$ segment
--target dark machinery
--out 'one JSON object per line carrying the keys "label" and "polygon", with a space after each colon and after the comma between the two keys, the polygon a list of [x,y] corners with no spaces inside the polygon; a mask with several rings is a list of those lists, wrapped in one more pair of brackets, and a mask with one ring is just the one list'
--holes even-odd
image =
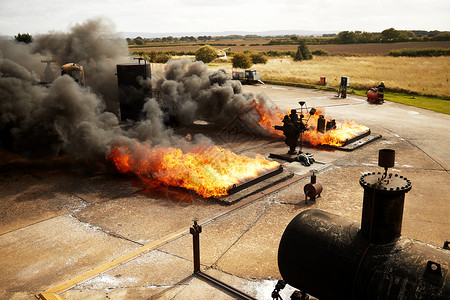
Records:
{"label": "dark machinery", "polygon": [[[290,162],[297,161],[301,163],[306,166],[309,166],[315,162],[313,154],[307,153],[303,153],[302,149],[303,143],[303,134],[307,129],[307,125],[310,117],[316,113],[316,109],[313,108],[308,112],[308,109],[304,101],[300,101],[299,103],[301,107],[300,115],[298,115],[296,109],[292,109],[290,114],[285,116],[283,120],[283,126],[276,125],[273,127],[277,130],[283,131],[285,138],[285,142],[289,147],[288,155],[282,155],[270,153],[269,157],[274,158],[282,159]],[[300,145],[300,149],[297,156],[293,157],[291,156],[297,154],[296,149],[297,145]],[[306,120],[304,113],[310,113],[309,116]]]}
{"label": "dark machinery", "polygon": [[318,183],[317,182],[316,176],[314,171],[313,170],[311,177],[310,183],[306,184],[304,187],[305,199],[305,203],[308,203],[308,197],[310,201],[315,201],[316,197],[320,197],[320,195],[323,190],[322,184]]}
{"label": "dark machinery", "polygon": [[278,264],[281,275],[286,283],[320,299],[450,299],[450,251],[401,236],[402,217],[405,194],[412,188],[409,179],[397,174],[388,173],[387,169],[394,165],[395,155],[394,150],[384,149],[379,152],[379,166],[384,167],[386,172],[370,173],[364,174],[360,179],[360,184],[364,190],[363,208],[361,224],[321,210],[311,209],[304,211],[295,217],[287,227],[281,239],[278,254]]}
{"label": "dark machinery", "polygon": [[253,69],[247,69],[249,70],[241,71],[233,71],[232,74],[232,79],[234,80],[238,80],[243,84],[254,84],[259,83],[263,84],[265,83],[260,80],[260,75]]}
{"label": "dark machinery", "polygon": [[341,77],[341,81],[339,89],[338,88],[338,93],[336,97],[346,98],[347,94],[347,90],[350,85],[350,78],[348,77]]}
{"label": "dark machinery", "polygon": [[[299,103],[301,107],[300,116],[297,113],[296,109],[292,109],[290,114],[285,116],[283,120],[283,126],[276,125],[273,127],[277,130],[283,131],[284,136],[286,137],[285,142],[289,147],[290,149],[288,153],[291,154],[296,154],[296,147],[299,143],[300,145],[299,155],[302,153],[303,133],[307,130],[306,126],[308,122],[310,117],[315,114],[316,110],[315,108],[311,108],[309,112],[309,116],[306,120],[304,113],[308,113],[308,109],[304,101],[300,101]],[[298,139],[300,138],[300,144]]]}
{"label": "dark machinery", "polygon": [[76,82],[82,86],[86,85],[85,84],[85,77],[84,70],[83,66],[79,65],[75,63],[68,63],[66,64],[61,66],[61,76],[66,75],[66,74],[72,77]]}

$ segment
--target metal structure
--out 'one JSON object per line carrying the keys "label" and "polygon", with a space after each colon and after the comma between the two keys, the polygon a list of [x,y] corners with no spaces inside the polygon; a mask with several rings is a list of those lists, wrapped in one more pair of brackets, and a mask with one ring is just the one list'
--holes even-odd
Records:
{"label": "metal structure", "polygon": [[[151,97],[151,86],[146,87],[143,83],[145,80],[151,76],[151,71],[150,66],[143,58],[138,58],[139,64],[120,64],[116,66],[117,70],[117,74],[119,93],[121,121],[132,120],[136,121],[142,118],[141,114],[142,108],[145,102],[145,98],[149,96]],[[141,60],[144,60],[144,64],[141,64]]]}
{"label": "metal structure", "polygon": [[321,210],[309,209],[296,216],[287,227],[281,239],[278,254],[278,263],[280,272],[286,283],[322,300],[331,299],[450,299],[450,251],[400,236],[405,195],[411,188],[411,182],[405,177],[387,172],[387,168],[394,166],[395,154],[394,150],[384,149],[379,152],[379,166],[384,167],[386,172],[371,173],[364,174],[359,181],[364,190],[363,210],[361,224]]}
{"label": "metal structure", "polygon": [[272,171],[255,178],[252,179],[246,182],[239,185],[233,185],[233,187],[228,190],[228,194],[231,195],[247,188],[254,185],[267,179],[283,172],[283,168],[281,164],[278,168]]}
{"label": "metal structure", "polygon": [[[283,135],[286,137],[285,142],[290,148],[288,154],[296,154],[296,146],[299,145],[300,147],[299,154],[303,153],[302,149],[303,141],[303,134],[307,129],[307,124],[311,116],[316,113],[316,109],[312,107],[309,113],[305,101],[301,101],[297,103],[299,103],[301,107],[300,110],[300,115],[298,115],[296,109],[292,109],[290,114],[285,116],[283,120],[284,126],[275,125],[273,129],[283,131]],[[304,113],[310,114],[306,120]],[[298,141],[300,137],[300,142]]]}
{"label": "metal structure", "polygon": [[234,80],[238,80],[243,84],[254,84],[259,83],[264,84],[264,82],[262,82],[260,78],[260,74],[257,74],[256,70],[254,69],[247,69],[249,70],[241,71],[232,71],[232,79]]}
{"label": "metal structure", "polygon": [[83,66],[79,65],[75,63],[68,63],[61,66],[61,76],[66,74],[70,76],[78,83],[82,86],[86,85],[85,84],[85,77],[84,70]]}
{"label": "metal structure", "polygon": [[233,287],[207,274],[202,272],[200,266],[200,247],[199,236],[202,231],[202,226],[197,224],[198,220],[194,218],[194,225],[190,228],[190,232],[193,236],[193,251],[194,271],[194,275],[198,278],[206,282],[223,291],[233,297],[236,297],[237,299],[252,300],[256,300],[256,299]]}
{"label": "metal structure", "polygon": [[316,197],[320,197],[320,195],[323,190],[322,184],[318,183],[317,182],[316,176],[314,170],[311,175],[311,179],[310,183],[306,184],[304,187],[305,199],[305,203],[307,203],[309,197],[309,200],[314,201],[316,200]]}
{"label": "metal structure", "polygon": [[341,77],[341,81],[339,89],[338,88],[338,93],[336,97],[346,98],[347,94],[347,90],[350,85],[350,78],[348,77]]}
{"label": "metal structure", "polygon": [[59,75],[55,67],[56,66],[51,64],[56,62],[56,60],[52,59],[48,59],[46,60],[41,60],[41,63],[45,63],[47,64],[43,74],[42,75],[41,84],[48,84],[54,81]]}

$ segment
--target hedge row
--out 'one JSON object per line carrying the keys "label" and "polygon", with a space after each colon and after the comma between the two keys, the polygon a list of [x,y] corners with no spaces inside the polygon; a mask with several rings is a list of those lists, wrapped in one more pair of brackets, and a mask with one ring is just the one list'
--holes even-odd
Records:
{"label": "hedge row", "polygon": [[[164,63],[173,56],[194,56],[196,51],[176,51],[172,50],[170,51],[136,51],[132,52],[132,55],[138,55],[145,58],[151,62],[160,62]],[[253,51],[247,50],[243,52],[249,54],[255,53],[266,56],[271,57],[295,56],[295,51],[281,51],[277,50],[261,51]],[[327,51],[319,49],[311,52],[313,55],[320,56],[326,56],[330,54]],[[236,53],[233,52],[227,52],[227,55],[232,56]]]}
{"label": "hedge row", "polygon": [[401,56],[416,57],[422,57],[443,56],[450,56],[450,49],[434,48],[429,48],[427,49],[409,49],[391,50],[389,54],[391,56],[397,57]]}

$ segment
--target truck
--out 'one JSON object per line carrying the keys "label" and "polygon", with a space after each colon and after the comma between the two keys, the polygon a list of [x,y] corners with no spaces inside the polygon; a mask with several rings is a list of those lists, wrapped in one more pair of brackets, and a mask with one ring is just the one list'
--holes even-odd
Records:
{"label": "truck", "polygon": [[257,74],[256,70],[254,69],[247,69],[249,70],[241,71],[243,70],[236,71],[232,71],[232,79],[234,80],[238,80],[243,84],[255,84],[259,83],[263,84],[265,83],[260,80],[260,74]]}

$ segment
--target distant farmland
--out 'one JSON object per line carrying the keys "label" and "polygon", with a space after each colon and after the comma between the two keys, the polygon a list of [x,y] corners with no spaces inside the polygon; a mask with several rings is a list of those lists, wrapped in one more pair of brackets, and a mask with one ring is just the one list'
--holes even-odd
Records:
{"label": "distant farmland", "polygon": [[[450,41],[445,41],[439,42],[436,41],[432,42],[415,42],[393,43],[350,44],[307,45],[311,51],[319,49],[325,50],[331,54],[345,54],[368,55],[387,55],[391,50],[406,49],[444,48],[446,49],[450,48]],[[219,42],[206,42],[218,49],[231,48],[231,52],[241,52],[245,50],[256,51],[268,51],[272,50],[283,51],[295,51],[298,45],[266,45],[270,41],[264,39],[258,40],[223,40]],[[166,43],[164,44],[153,45],[151,44],[140,47],[130,47],[130,51],[195,51],[200,47],[200,43]]]}

